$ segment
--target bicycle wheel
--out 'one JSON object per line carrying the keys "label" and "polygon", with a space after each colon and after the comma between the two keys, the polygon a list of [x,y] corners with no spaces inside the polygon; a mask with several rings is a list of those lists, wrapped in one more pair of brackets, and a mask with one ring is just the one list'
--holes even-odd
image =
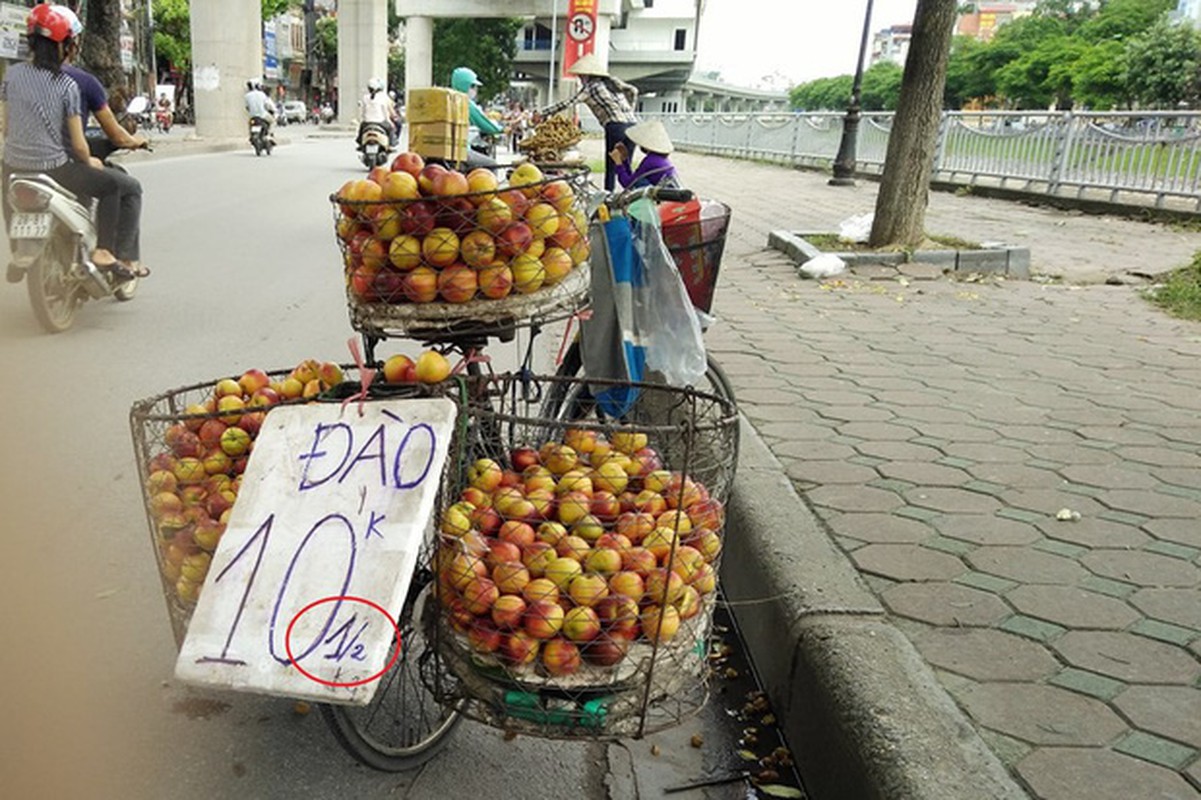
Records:
{"label": "bicycle wheel", "polygon": [[[542,416],[553,421],[562,422],[587,419],[601,414],[583,382],[556,382],[551,387],[544,402]],[[720,366],[710,355],[706,354],[707,366],[704,383],[693,388],[730,402],[731,406],[736,407],[734,391],[728,377]],[[555,375],[568,378],[583,377],[582,351],[577,339],[570,347]],[[740,432],[735,428],[731,448],[732,463],[737,464]]]}
{"label": "bicycle wheel", "polygon": [[458,711],[441,706],[423,683],[419,673],[421,663],[434,655],[423,633],[421,622],[425,602],[433,600],[433,575],[420,569],[414,577],[408,601],[402,611],[399,626],[403,648],[402,656],[388,673],[381,678],[381,684],[370,704],[364,707],[322,705],[321,711],[335,738],[348,753],[363,764],[380,771],[397,772],[416,768],[437,754],[461,720]]}

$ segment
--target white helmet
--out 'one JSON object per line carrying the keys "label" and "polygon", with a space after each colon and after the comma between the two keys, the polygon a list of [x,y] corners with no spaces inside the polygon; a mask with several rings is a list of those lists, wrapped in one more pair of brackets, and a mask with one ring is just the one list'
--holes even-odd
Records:
{"label": "white helmet", "polygon": [[377,77],[373,77],[368,80],[367,89],[373,92],[378,92],[384,88],[382,80]]}

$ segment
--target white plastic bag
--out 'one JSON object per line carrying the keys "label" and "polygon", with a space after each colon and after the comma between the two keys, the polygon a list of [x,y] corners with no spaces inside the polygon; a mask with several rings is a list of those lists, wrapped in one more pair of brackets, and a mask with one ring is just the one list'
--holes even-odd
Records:
{"label": "white plastic bag", "polygon": [[831,253],[823,253],[805,262],[799,268],[800,273],[805,277],[816,279],[821,279],[839,274],[845,271],[846,265],[842,259]]}
{"label": "white plastic bag", "polygon": [[630,216],[637,221],[634,243],[644,268],[644,285],[634,287],[634,303],[637,332],[646,353],[646,365],[649,370],[661,373],[667,384],[677,386],[696,386],[706,373],[707,364],[700,323],[675,262],[662,239],[658,209],[652,202],[642,199],[629,208]]}
{"label": "white plastic bag", "polygon": [[868,242],[870,235],[874,217],[874,213],[867,213],[846,218],[839,225],[839,236],[841,240],[858,243]]}

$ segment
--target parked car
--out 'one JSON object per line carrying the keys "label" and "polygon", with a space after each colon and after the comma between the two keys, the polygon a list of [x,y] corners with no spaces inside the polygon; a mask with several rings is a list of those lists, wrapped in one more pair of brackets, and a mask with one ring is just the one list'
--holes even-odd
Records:
{"label": "parked car", "polygon": [[284,119],[289,123],[296,122],[305,122],[308,116],[305,104],[300,101],[287,101],[283,103],[282,110]]}

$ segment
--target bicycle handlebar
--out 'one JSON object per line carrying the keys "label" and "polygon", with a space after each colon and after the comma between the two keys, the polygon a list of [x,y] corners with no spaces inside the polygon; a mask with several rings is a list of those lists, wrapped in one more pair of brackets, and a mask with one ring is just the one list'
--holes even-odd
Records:
{"label": "bicycle handlebar", "polygon": [[653,201],[684,202],[691,200],[695,194],[689,189],[649,186],[640,188],[618,192],[610,193],[606,200],[607,205],[614,209],[623,209],[641,198],[647,198]]}

